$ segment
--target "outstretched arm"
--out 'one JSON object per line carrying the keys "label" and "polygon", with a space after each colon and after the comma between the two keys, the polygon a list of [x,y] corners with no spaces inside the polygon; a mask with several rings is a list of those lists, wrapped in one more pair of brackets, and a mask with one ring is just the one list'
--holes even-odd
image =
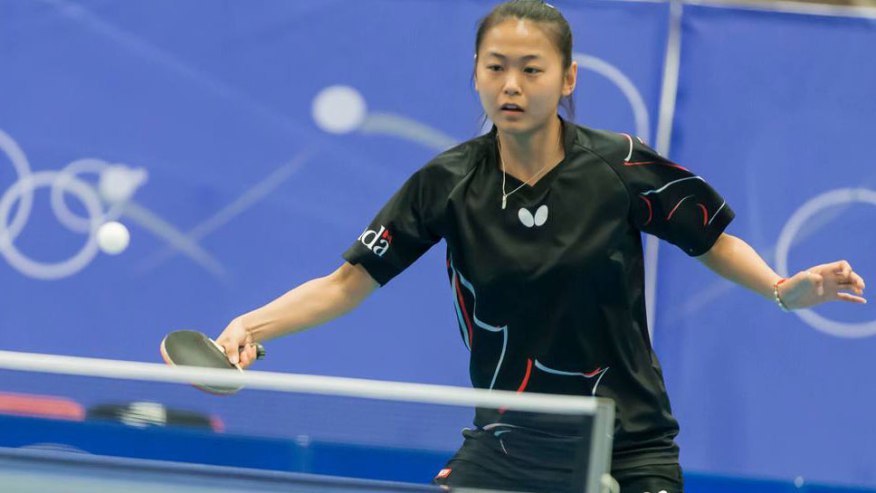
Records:
{"label": "outstretched arm", "polygon": [[862,297],[865,286],[864,280],[855,272],[847,261],[839,261],[818,265],[800,272],[785,280],[771,269],[752,247],[740,238],[723,233],[708,252],[696,258],[713,271],[727,279],[752,290],[771,300],[775,299],[774,287],[781,281],[778,287],[779,296],[784,304],[789,309],[803,308],[834,300],[865,304],[867,300]]}
{"label": "outstretched arm", "polygon": [[[224,347],[230,361],[246,367],[254,361],[256,356],[254,343],[296,332],[325,323],[350,311],[356,307],[380,286],[362,266],[345,263],[341,267],[328,276],[311,280],[291,290],[268,304],[240,316],[231,321],[215,342]],[[238,347],[246,347],[244,351],[238,351]]]}

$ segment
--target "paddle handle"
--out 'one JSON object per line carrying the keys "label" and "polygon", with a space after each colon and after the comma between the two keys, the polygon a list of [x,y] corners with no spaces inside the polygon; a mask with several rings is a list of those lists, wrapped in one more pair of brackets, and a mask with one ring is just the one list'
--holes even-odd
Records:
{"label": "paddle handle", "polygon": [[264,346],[263,345],[259,343],[255,343],[257,355],[256,359],[259,360],[264,359],[266,355],[266,351]]}
{"label": "paddle handle", "polygon": [[[260,343],[254,343],[256,350],[256,359],[259,360],[264,359],[266,355],[266,350],[264,346]],[[214,340],[209,338],[209,341],[223,353],[225,352],[223,347]],[[245,346],[240,346],[239,350],[245,349]]]}

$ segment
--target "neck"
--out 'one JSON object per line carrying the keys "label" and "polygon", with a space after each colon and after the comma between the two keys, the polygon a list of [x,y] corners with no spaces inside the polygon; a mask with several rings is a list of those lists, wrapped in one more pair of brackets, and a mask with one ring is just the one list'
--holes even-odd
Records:
{"label": "neck", "polygon": [[523,181],[527,180],[540,172],[543,174],[560,162],[564,157],[564,149],[562,135],[562,127],[559,118],[552,118],[545,126],[530,133],[522,134],[509,134],[499,130],[497,136],[502,159],[507,173]]}

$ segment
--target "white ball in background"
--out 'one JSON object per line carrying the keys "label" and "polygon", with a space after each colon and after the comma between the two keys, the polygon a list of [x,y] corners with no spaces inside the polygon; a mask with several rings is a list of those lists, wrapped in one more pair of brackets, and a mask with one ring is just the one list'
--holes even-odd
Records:
{"label": "white ball in background", "polygon": [[97,231],[97,242],[100,249],[106,254],[115,255],[124,251],[130,243],[130,234],[128,230],[122,223],[115,221],[110,221],[101,225]]}
{"label": "white ball in background", "polygon": [[312,112],[315,123],[323,130],[330,133],[340,134],[352,132],[361,126],[367,116],[367,108],[365,100],[357,90],[349,86],[335,85],[326,88],[319,92],[313,101]]}

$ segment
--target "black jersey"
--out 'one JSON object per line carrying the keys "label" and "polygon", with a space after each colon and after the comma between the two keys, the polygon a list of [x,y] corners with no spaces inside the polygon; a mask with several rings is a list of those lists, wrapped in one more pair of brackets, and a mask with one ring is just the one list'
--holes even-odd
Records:
{"label": "black jersey", "polygon": [[[735,215],[722,198],[702,178],[658,155],[635,137],[563,123],[565,158],[532,186],[525,185],[507,198],[507,208],[502,208],[502,172],[498,164],[496,130],[440,154],[411,177],[377,215],[373,222],[344,254],[346,261],[362,265],[379,284],[385,284],[443,238],[447,245],[447,266],[461,338],[471,352],[470,373],[473,385],[478,388],[608,397],[617,403],[617,419],[613,462],[615,468],[678,461],[677,421],[672,417],[660,366],[651,347],[646,321],[641,231],[653,234],[696,256],[708,251]],[[514,421],[499,410],[478,410],[474,423],[481,429]],[[524,183],[507,175],[506,191],[512,191]]]}

